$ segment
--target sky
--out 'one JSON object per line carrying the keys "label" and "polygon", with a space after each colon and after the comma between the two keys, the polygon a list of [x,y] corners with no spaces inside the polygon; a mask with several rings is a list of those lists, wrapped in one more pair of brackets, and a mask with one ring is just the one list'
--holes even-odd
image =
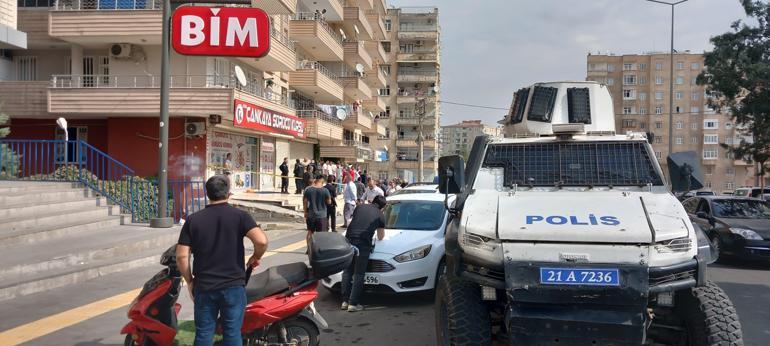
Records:
{"label": "sky", "polygon": [[[670,47],[670,6],[639,0],[389,0],[388,4],[400,7],[409,6],[431,6],[439,8],[439,24],[441,28],[441,73],[440,100],[508,109],[511,103],[513,91],[536,82],[560,80],[586,80],[586,57],[588,53],[635,54],[652,51],[668,51]],[[676,51],[688,50],[699,53],[710,49],[709,38],[730,30],[730,24],[736,20],[745,18],[745,14],[738,0],[691,0],[676,7],[675,46]],[[485,124],[495,125],[508,111],[465,107],[441,103],[441,125],[447,125],[470,119],[481,119]]]}

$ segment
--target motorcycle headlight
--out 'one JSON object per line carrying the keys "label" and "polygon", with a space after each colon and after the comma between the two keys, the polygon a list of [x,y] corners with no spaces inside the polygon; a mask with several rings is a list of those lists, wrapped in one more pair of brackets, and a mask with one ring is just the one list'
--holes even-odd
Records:
{"label": "motorcycle headlight", "polygon": [[753,240],[762,240],[762,237],[758,235],[755,231],[747,229],[739,228],[729,228],[730,232],[734,234],[738,235],[746,239]]}
{"label": "motorcycle headlight", "polygon": [[431,252],[432,245],[426,245],[408,251],[398,255],[393,258],[395,261],[400,263],[412,261],[424,258]]}
{"label": "motorcycle headlight", "polygon": [[687,252],[691,249],[692,245],[692,240],[687,236],[685,237],[678,238],[657,242],[655,245],[655,249],[660,253],[668,253]]}

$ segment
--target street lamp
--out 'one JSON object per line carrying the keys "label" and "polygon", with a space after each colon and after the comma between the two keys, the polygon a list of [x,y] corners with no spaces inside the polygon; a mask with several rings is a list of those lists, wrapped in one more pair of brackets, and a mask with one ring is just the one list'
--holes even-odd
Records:
{"label": "street lamp", "polygon": [[670,61],[669,99],[669,108],[668,141],[668,152],[667,156],[671,155],[673,151],[673,105],[674,67],[674,20],[675,6],[688,1],[689,0],[681,0],[672,2],[656,0],[646,0],[646,1],[671,6],[671,18]]}

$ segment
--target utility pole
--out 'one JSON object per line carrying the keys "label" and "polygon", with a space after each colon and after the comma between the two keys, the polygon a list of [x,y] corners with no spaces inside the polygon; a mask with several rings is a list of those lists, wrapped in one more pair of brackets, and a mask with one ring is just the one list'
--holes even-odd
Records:
{"label": "utility pole", "polygon": [[689,0],[682,0],[671,2],[656,0],[647,0],[645,1],[672,6],[671,7],[671,20],[670,53],[670,66],[669,97],[669,113],[668,136],[668,152],[667,156],[671,155],[673,151],[673,117],[674,81],[674,32],[675,6],[676,6]]}
{"label": "utility pole", "polygon": [[418,119],[419,130],[417,139],[418,149],[418,171],[419,182],[424,182],[424,144],[425,140],[423,132],[424,131],[423,124],[425,115],[426,103],[426,98],[419,98],[416,103],[414,107],[414,112]]}
{"label": "utility pole", "polygon": [[168,216],[168,146],[169,108],[170,78],[170,46],[169,41],[171,8],[170,10],[170,0],[162,0],[162,40],[161,73],[160,108],[159,137],[159,159],[158,182],[158,214],[155,218],[150,220],[150,226],[156,228],[168,228],[173,226],[173,219]]}

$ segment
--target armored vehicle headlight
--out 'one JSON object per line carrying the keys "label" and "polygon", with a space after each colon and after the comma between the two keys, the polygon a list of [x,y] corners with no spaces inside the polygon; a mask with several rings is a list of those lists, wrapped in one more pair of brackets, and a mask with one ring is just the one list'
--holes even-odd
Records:
{"label": "armored vehicle headlight", "polygon": [[660,253],[674,253],[687,252],[691,249],[692,245],[692,240],[687,236],[685,237],[678,238],[657,242],[655,245],[655,249]]}

